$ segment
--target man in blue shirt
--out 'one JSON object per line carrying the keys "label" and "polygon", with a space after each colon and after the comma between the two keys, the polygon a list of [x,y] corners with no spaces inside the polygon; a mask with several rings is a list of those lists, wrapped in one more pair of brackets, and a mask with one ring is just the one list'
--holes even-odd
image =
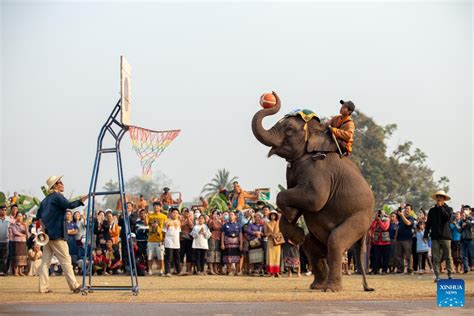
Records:
{"label": "man in blue shirt", "polygon": [[80,286],[77,281],[74,274],[67,242],[66,241],[68,236],[65,216],[67,209],[73,209],[84,204],[83,203],[88,197],[84,196],[79,200],[70,203],[63,195],[64,189],[64,185],[61,180],[62,177],[52,176],[47,179],[48,191],[48,195],[41,203],[36,216],[40,223],[42,230],[47,233],[49,237],[49,242],[43,248],[43,255],[41,264],[39,270],[39,289],[40,293],[49,293],[53,292],[49,288],[49,268],[51,264],[51,259],[54,254],[59,261],[64,272],[70,290],[76,293],[80,293]]}
{"label": "man in blue shirt", "polygon": [[10,223],[9,219],[6,214],[7,206],[0,201],[0,276],[3,276],[7,274],[8,270],[7,260],[8,256],[9,234],[8,235]]}
{"label": "man in blue shirt", "polygon": [[412,238],[415,221],[411,214],[412,210],[412,206],[410,204],[406,204],[403,211],[400,207],[397,214],[398,223],[397,242],[398,251],[397,252],[401,261],[401,271],[396,271],[399,273],[403,273],[405,261],[406,258],[407,266],[407,274],[413,275],[412,256]]}

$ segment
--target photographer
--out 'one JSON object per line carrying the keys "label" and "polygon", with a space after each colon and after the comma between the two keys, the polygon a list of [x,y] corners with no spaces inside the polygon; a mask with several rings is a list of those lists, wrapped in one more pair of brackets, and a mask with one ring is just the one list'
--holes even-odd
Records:
{"label": "photographer", "polygon": [[378,274],[382,267],[382,275],[385,275],[388,271],[388,266],[390,255],[390,235],[389,231],[390,225],[390,219],[386,216],[385,211],[379,210],[376,217],[373,222],[370,229],[374,247],[375,253],[375,257],[374,274]]}
{"label": "photographer", "polygon": [[461,247],[461,233],[462,227],[461,229],[462,222],[461,217],[461,213],[459,210],[451,219],[450,223],[451,237],[452,241],[451,242],[451,251],[454,267],[455,273],[461,273],[462,260]]}
{"label": "photographer", "polygon": [[469,255],[471,258],[471,260],[474,260],[474,242],[472,239],[472,234],[474,227],[474,223],[472,215],[470,206],[466,204],[463,208],[463,219],[461,222],[461,244],[463,264],[463,269],[464,273],[469,273]]}
{"label": "photographer", "polygon": [[436,205],[429,210],[428,216],[425,228],[424,237],[426,241],[431,237],[432,243],[432,253],[435,276],[435,283],[439,280],[440,268],[440,264],[445,261],[449,279],[451,279],[452,268],[451,265],[451,233],[449,225],[449,222],[453,215],[453,210],[445,202],[451,199],[444,191],[439,191],[431,196],[436,201]]}
{"label": "photographer", "polygon": [[402,270],[397,273],[403,273],[405,260],[406,258],[407,266],[407,274],[413,274],[412,259],[412,239],[413,231],[415,220],[411,215],[412,207],[410,204],[406,204],[404,209],[400,207],[397,212],[397,217],[399,225],[398,229],[397,240],[397,252],[400,257],[401,265]]}

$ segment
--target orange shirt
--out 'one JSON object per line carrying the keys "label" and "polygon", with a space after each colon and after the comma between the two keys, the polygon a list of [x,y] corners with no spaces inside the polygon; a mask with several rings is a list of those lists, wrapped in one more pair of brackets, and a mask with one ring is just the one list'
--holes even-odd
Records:
{"label": "orange shirt", "polygon": [[348,152],[352,152],[352,146],[354,133],[355,129],[355,125],[350,116],[343,117],[342,115],[336,115],[327,123],[333,127],[332,131],[336,138],[346,143],[346,147]]}
{"label": "orange shirt", "polygon": [[174,200],[173,200],[171,195],[168,191],[168,193],[163,193],[160,198],[161,202],[165,205],[170,205],[174,204]]}
{"label": "orange shirt", "polygon": [[109,231],[112,242],[114,245],[118,244],[119,240],[120,232],[120,228],[118,224],[114,223],[110,226]]}

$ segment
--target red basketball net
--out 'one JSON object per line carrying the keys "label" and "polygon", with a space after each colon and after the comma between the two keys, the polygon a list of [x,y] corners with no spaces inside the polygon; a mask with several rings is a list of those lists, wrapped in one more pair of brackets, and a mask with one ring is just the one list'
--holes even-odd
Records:
{"label": "red basketball net", "polygon": [[171,143],[179,134],[181,130],[159,131],[155,131],[133,126],[129,126],[129,132],[131,139],[133,148],[137,154],[140,160],[142,168],[142,178],[151,178],[151,168],[153,163],[160,155]]}

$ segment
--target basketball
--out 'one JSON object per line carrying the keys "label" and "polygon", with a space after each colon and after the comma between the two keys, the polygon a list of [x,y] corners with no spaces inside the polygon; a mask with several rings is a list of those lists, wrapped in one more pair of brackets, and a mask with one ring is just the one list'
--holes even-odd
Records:
{"label": "basketball", "polygon": [[275,106],[276,104],[276,100],[275,96],[271,93],[265,93],[261,96],[260,101],[260,105],[264,108],[271,108]]}

